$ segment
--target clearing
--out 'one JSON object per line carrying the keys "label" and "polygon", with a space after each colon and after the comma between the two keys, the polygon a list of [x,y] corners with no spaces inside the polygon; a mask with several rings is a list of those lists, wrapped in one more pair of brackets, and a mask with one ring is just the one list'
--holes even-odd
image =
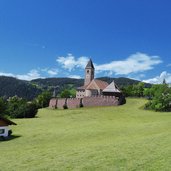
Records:
{"label": "clearing", "polygon": [[160,171],[162,170],[169,171],[171,167],[171,112],[166,113],[149,111],[143,110],[142,107],[147,101],[143,99],[128,99],[126,105],[115,107],[106,107],[84,108],[68,110],[59,110],[43,109],[39,110],[38,117],[33,119],[18,119],[12,120],[18,124],[17,126],[12,126],[13,132],[13,139],[6,141],[0,141],[0,171],[66,171],[70,170],[83,171],[93,171],[97,170],[108,171],[128,171],[133,170],[142,171]]}

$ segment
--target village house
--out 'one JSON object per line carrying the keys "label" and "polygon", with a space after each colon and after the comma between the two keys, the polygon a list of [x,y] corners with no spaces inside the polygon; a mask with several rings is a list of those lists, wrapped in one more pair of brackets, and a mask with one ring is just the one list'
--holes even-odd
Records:
{"label": "village house", "polygon": [[6,137],[10,136],[12,132],[9,128],[8,126],[11,125],[17,125],[17,124],[1,116],[0,117],[0,137]]}

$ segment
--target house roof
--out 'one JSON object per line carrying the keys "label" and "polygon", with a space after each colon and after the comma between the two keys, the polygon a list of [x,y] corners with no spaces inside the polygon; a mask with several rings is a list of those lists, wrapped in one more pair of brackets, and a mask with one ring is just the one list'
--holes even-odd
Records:
{"label": "house roof", "polygon": [[87,86],[88,85],[85,86],[77,87],[77,90],[85,90]]}
{"label": "house roof", "polygon": [[103,91],[104,92],[114,92],[121,93],[121,92],[118,87],[113,80]]}
{"label": "house roof", "polygon": [[90,59],[87,64],[86,67],[87,68],[93,68],[94,70],[94,66],[92,60]]}
{"label": "house roof", "polygon": [[93,89],[101,89],[101,90],[105,89],[108,85],[108,83],[107,82],[96,79],[93,79],[88,85],[79,87],[76,89],[80,90]]}
{"label": "house roof", "polygon": [[107,82],[96,79],[95,79],[91,81],[90,84],[87,85],[86,89],[101,89],[101,90],[105,89],[108,85],[108,83]]}
{"label": "house roof", "polygon": [[0,116],[0,120],[4,121],[7,125],[17,125],[17,124],[13,122],[8,119],[4,118],[5,117]]}

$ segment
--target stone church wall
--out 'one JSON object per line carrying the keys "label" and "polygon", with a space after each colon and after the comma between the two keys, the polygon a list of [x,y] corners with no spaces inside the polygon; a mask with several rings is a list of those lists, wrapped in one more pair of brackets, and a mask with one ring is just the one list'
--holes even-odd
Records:
{"label": "stone church wall", "polygon": [[84,107],[95,106],[115,106],[119,104],[118,101],[118,99],[116,97],[112,96],[95,96],[91,97],[84,97],[83,100],[83,105]]}
{"label": "stone church wall", "polygon": [[62,109],[63,109],[64,106],[66,102],[66,99],[64,98],[59,98],[57,104],[57,108]]}
{"label": "stone church wall", "polygon": [[55,98],[52,98],[49,103],[49,107],[54,109],[57,108],[57,101],[59,101]]}
{"label": "stone church wall", "polygon": [[67,107],[70,108],[79,108],[81,103],[81,99],[73,98],[68,98],[67,101]]}
{"label": "stone church wall", "polygon": [[79,108],[81,106],[85,107],[98,106],[115,106],[119,105],[119,103],[118,98],[117,98],[113,96],[93,96],[91,97],[85,97],[81,99],[75,98],[71,98],[65,99],[67,98],[56,99],[54,98],[50,100],[49,107],[52,108],[56,108],[63,109],[65,104],[67,107],[68,108]]}

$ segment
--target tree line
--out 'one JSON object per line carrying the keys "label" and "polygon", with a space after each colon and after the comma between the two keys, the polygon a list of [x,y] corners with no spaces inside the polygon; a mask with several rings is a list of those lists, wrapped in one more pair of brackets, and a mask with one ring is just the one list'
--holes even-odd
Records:
{"label": "tree line", "polygon": [[164,111],[166,112],[171,111],[171,87],[168,87],[170,86],[164,83],[165,84],[157,84],[153,85],[149,88],[145,87],[145,84],[141,82],[140,83],[133,85],[126,86],[122,88],[122,92],[123,92],[125,96],[130,97],[144,97],[148,99],[148,103],[146,104],[144,108],[146,109],[158,111]]}
{"label": "tree line", "polygon": [[[53,95],[52,96],[52,92],[48,91],[44,91],[31,101],[29,101],[23,98],[16,96],[10,97],[7,99],[3,97],[0,97],[0,115],[5,116],[3,117],[18,118],[31,118],[35,117],[38,111],[38,109],[47,107],[49,106],[49,102]],[[65,89],[64,90],[60,92],[57,96],[63,98],[63,97],[67,97],[67,98],[75,96],[76,91],[72,89],[69,90]]]}
{"label": "tree line", "polygon": [[[30,118],[35,117],[37,113],[39,108],[43,108],[48,107],[50,99],[51,99],[53,95],[51,91],[43,91],[42,93],[37,96],[37,97],[30,101],[27,100],[23,98],[17,96],[13,96],[9,98],[0,97],[0,115],[6,116],[12,118]],[[144,108],[146,109],[158,111],[171,111],[171,89],[167,84],[163,84],[153,85],[150,87],[146,87],[145,83],[139,82],[140,83],[136,84],[125,86],[121,88],[123,94],[127,97],[144,97],[148,99],[148,103],[147,104],[146,103]],[[67,98],[71,97],[75,97],[76,90],[72,88],[73,89],[65,89],[59,93],[54,96],[56,97]]]}
{"label": "tree line", "polygon": [[21,98],[17,96],[9,97],[11,98],[6,99],[2,97],[0,97],[0,115],[7,117],[14,118],[31,118],[35,117],[37,113],[39,108],[43,108],[48,106],[49,105],[49,101],[51,97],[51,93],[47,91],[44,91],[33,100],[32,101],[28,101],[25,99]]}

